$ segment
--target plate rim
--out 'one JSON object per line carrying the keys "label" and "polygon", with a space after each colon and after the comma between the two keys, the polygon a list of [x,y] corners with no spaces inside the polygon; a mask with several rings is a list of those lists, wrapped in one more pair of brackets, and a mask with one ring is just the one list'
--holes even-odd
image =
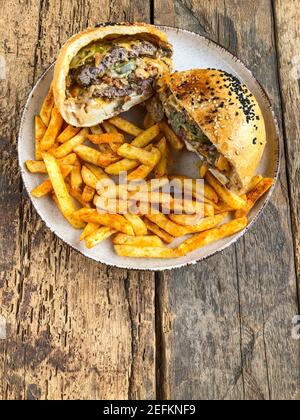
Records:
{"label": "plate rim", "polygon": [[268,94],[265,89],[242,60],[224,47],[207,37],[186,29],[164,25],[151,25],[164,30],[174,30],[178,33],[182,32],[196,36],[200,38],[206,42],[208,46],[212,44],[213,48],[221,50],[224,53],[232,60],[238,62],[241,66],[257,84],[261,94],[266,103],[271,114],[275,130],[277,143],[276,154],[276,160],[274,177],[274,181],[272,186],[265,197],[264,203],[259,209],[256,215],[243,230],[234,235],[230,241],[216,250],[211,252],[207,255],[195,260],[164,267],[148,268],[134,266],[130,267],[116,263],[116,264],[106,262],[85,253],[84,251],[77,248],[56,231],[53,227],[50,227],[48,221],[41,216],[36,204],[32,198],[24,176],[25,171],[24,162],[21,162],[21,153],[20,149],[21,139],[21,134],[26,116],[26,112],[29,106],[30,101],[32,97],[32,93],[54,65],[55,61],[46,68],[34,84],[29,92],[23,109],[19,127],[17,141],[18,163],[20,170],[23,183],[27,194],[35,210],[42,221],[51,232],[75,251],[88,258],[98,263],[117,268],[136,271],[144,271],[159,272],[175,270],[195,265],[205,260],[218,254],[234,244],[248,232],[261,216],[269,203],[272,195],[276,187],[280,172],[280,159],[282,150],[281,139],[281,133],[279,127],[278,121]]}

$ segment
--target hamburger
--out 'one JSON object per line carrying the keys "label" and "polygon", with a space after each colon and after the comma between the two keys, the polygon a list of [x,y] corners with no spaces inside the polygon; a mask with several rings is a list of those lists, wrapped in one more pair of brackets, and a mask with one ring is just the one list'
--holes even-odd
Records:
{"label": "hamburger", "polygon": [[70,38],[60,51],[54,70],[53,90],[56,105],[65,121],[73,126],[82,127],[92,126],[127,110],[151,97],[155,91],[155,85],[157,80],[172,71],[172,47],[168,42],[165,34],[154,27],[143,23],[133,23],[112,24],[108,23],[95,28],[88,29]]}
{"label": "hamburger", "polygon": [[[171,75],[164,77],[160,84],[159,96],[163,110],[176,134],[186,143],[188,149],[196,152],[207,165],[215,177],[226,187],[237,192],[244,192],[256,171],[263,154],[266,143],[266,133],[263,115],[255,98],[245,85],[240,82],[236,77],[224,71],[212,69],[195,69],[189,71],[177,72]],[[153,99],[148,103],[154,111],[154,118],[162,118],[161,105]]]}

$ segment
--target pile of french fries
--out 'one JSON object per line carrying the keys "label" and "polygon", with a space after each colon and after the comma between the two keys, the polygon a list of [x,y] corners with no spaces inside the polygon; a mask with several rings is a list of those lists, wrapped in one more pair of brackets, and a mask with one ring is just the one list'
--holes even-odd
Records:
{"label": "pile of french fries", "polygon": [[[274,180],[255,175],[246,194],[239,196],[223,187],[203,163],[199,169],[199,178],[204,180],[203,194],[199,197],[192,183],[191,198],[180,203],[172,195],[161,192],[161,188],[174,181],[180,185],[184,182],[185,176],[169,176],[170,148],[179,151],[185,147],[166,121],[155,124],[148,113],[145,118],[143,129],[120,117],[116,117],[90,128],[77,128],[66,124],[55,105],[51,86],[43,104],[39,115],[35,117],[35,159],[24,162],[31,173],[47,174],[47,178],[31,192],[32,196],[38,198],[50,196],[69,223],[76,229],[82,229],[80,240],[85,241],[86,248],[92,248],[111,236],[116,253],[123,257],[146,258],[178,258],[210,243],[232,235],[244,229],[247,224],[247,215],[260,197],[271,187]],[[110,196],[109,187],[105,191],[107,201],[117,205],[110,211],[109,206],[99,213],[98,203],[103,191],[98,189],[99,182],[124,172],[128,172],[128,181],[146,180],[151,192],[151,199],[156,201],[160,209],[168,202],[170,213],[166,215],[161,211],[151,213],[148,206],[140,206],[137,212],[131,210],[130,201],[133,197],[141,203],[146,202],[150,191],[139,187],[129,189],[127,185],[119,185],[113,190],[118,199],[116,204]],[[178,247],[169,247],[176,238],[184,238]],[[203,208],[202,214],[195,212],[197,202],[202,202]],[[153,178],[157,180],[154,192],[150,182]],[[129,143],[125,141],[124,133],[133,138]],[[182,209],[182,214],[177,214],[178,207]],[[231,220],[224,223],[230,214]]]}

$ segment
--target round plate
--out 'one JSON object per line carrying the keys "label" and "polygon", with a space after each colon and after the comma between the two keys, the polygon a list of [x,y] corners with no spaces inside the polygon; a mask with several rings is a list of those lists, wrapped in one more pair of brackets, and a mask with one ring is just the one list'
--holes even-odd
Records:
{"label": "round plate", "polygon": [[[110,238],[92,249],[85,248],[84,243],[79,241],[80,232],[71,227],[59,212],[49,197],[38,199],[31,197],[30,191],[44,180],[44,176],[35,174],[31,174],[25,169],[24,162],[34,158],[34,116],[39,112],[53,76],[53,66],[51,66],[38,81],[29,96],[22,117],[19,135],[18,151],[23,181],[35,208],[48,227],[60,238],[72,247],[88,257],[102,263],[122,268],[148,270],[163,270],[176,268],[198,262],[224,249],[235,242],[246,232],[259,216],[269,200],[275,186],[258,202],[249,215],[249,225],[245,230],[235,235],[199,249],[182,258],[169,260],[155,259],[136,259],[120,257],[115,254]],[[248,86],[255,96],[262,110],[266,124],[267,138],[267,145],[258,172],[266,177],[277,178],[279,167],[279,146],[278,129],[270,103],[263,89],[250,72],[240,61],[226,50],[209,40],[199,35],[188,31],[162,26],[161,30],[165,31],[171,44],[174,48],[174,69],[180,71],[195,68],[216,68],[225,70],[235,75]],[[194,153],[185,152],[176,157],[175,168],[177,174],[187,175],[196,178],[199,160]],[[126,113],[126,118],[141,124],[141,114],[135,110]]]}

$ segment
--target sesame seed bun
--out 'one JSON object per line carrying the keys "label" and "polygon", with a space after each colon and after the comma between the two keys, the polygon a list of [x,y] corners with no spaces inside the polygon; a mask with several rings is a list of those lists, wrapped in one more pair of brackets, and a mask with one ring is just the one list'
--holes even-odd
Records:
{"label": "sesame seed bun", "polygon": [[[237,78],[221,70],[205,69],[195,69],[190,71],[178,72],[164,78],[162,85],[169,88],[179,106],[185,110],[191,118],[201,129],[220,154],[224,156],[232,166],[233,170],[231,174],[229,187],[242,192],[248,185],[256,171],[263,154],[266,142],[266,135],[264,119],[259,106],[255,98],[245,85],[240,82]],[[160,95],[164,106],[164,96]]]}
{"label": "sesame seed bun", "polygon": [[[70,64],[72,60],[82,48],[93,42],[100,41],[109,37],[109,39],[121,36],[140,36],[159,46],[171,48],[166,36],[163,32],[150,25],[143,23],[109,23],[100,25],[95,28],[90,28],[71,37],[62,48],[59,53],[55,66],[53,84],[54,99],[57,107],[66,122],[74,126],[89,127],[97,124],[122,112],[126,111],[149,98],[150,94],[144,94],[132,96],[128,101],[122,104],[119,98],[113,98],[108,101],[98,98],[90,98],[83,104],[79,104],[72,98],[67,98],[66,93],[66,79],[70,68]],[[172,71],[172,60],[167,58],[164,63],[160,62],[159,73],[162,76]]]}

